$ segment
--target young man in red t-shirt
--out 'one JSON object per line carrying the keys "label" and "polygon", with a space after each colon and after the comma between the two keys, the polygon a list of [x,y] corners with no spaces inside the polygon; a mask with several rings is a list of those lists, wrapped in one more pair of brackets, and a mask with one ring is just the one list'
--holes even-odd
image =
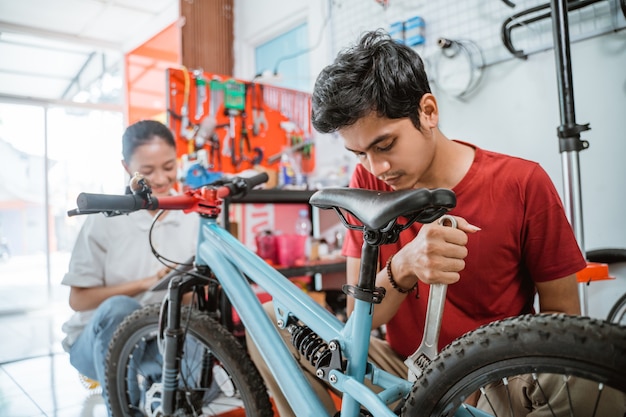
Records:
{"label": "young man in red t-shirt", "polygon": [[[383,301],[375,306],[373,328],[386,325],[386,341],[372,339],[369,359],[379,367],[406,378],[408,370],[402,361],[416,350],[422,338],[430,284],[448,284],[439,348],[467,332],[494,320],[532,312],[536,294],[540,312],[580,313],[576,273],[586,265],[557,193],[548,175],[537,163],[484,150],[468,143],[448,139],[439,129],[439,110],[437,101],[431,92],[421,59],[414,51],[379,31],[365,34],[357,45],[340,53],[319,75],[313,92],[312,123],[322,133],[338,132],[346,147],[359,161],[349,187],[386,191],[420,188],[446,188],[455,191],[458,205],[450,212],[458,221],[458,228],[444,227],[435,222],[427,225],[415,224],[401,234],[397,243],[381,246],[376,286],[387,290]],[[348,231],[342,251],[347,258],[347,284],[357,285],[363,236],[359,231]],[[289,408],[270,380],[269,385],[282,416],[289,415]],[[311,382],[320,396],[325,396],[322,381]],[[271,379],[266,369],[260,369],[266,380]],[[348,296],[348,312],[354,301]],[[348,215],[352,223],[359,222]]]}
{"label": "young man in red t-shirt", "polygon": [[[430,283],[454,284],[448,287],[439,344],[440,349],[459,336],[484,324],[507,317],[533,312],[535,288],[538,292],[541,312],[580,313],[575,273],[586,266],[550,179],[538,164],[517,158],[489,152],[465,143],[449,140],[438,132],[428,141],[443,160],[454,158],[460,162],[436,169],[451,180],[430,179],[419,186],[431,188],[451,188],[457,196],[457,207],[450,212],[459,222],[459,230],[449,230],[437,225],[423,227],[417,223],[402,233],[397,243],[380,246],[380,271],[376,286],[383,286],[388,290],[382,304],[375,309],[375,326],[386,324],[387,340],[394,351],[405,357],[414,352],[422,338]],[[374,147],[387,148],[382,154],[377,151],[359,153],[369,145],[346,139],[347,147],[358,153],[364,162],[356,167],[350,187],[387,191],[403,188],[403,184],[421,183],[411,171],[415,166],[407,156],[411,153],[402,143],[403,139],[411,140],[416,146],[423,146],[418,139],[408,138],[398,129],[404,122],[398,122],[390,130],[388,124],[380,125],[381,130],[371,130],[376,137],[390,137]],[[348,231],[343,252],[348,257],[348,281],[356,285],[363,237],[361,232]],[[390,166],[389,174],[398,177],[398,185],[394,188],[383,181],[387,174],[382,172],[377,179],[368,169],[378,164]],[[392,287],[389,281],[391,275],[398,288],[408,290],[417,283],[417,298]],[[354,129],[346,137],[359,128],[361,121],[346,130]],[[403,158],[407,161],[406,168],[398,160]],[[402,152],[395,154],[395,147],[402,147]],[[477,226],[480,230],[468,224],[463,219]],[[436,162],[428,167],[436,168]]]}

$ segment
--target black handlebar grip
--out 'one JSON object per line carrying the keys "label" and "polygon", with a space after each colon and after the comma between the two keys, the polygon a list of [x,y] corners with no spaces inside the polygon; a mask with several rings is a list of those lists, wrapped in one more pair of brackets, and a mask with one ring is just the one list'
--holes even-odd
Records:
{"label": "black handlebar grip", "polygon": [[143,208],[147,208],[147,204],[141,196],[132,194],[122,195],[92,194],[93,193],[80,193],[77,198],[78,211],[91,213],[98,212],[114,211],[127,212],[132,212]]}
{"label": "black handlebar grip", "polygon": [[246,180],[247,184],[247,189],[250,190],[257,186],[258,185],[262,184],[268,181],[269,177],[267,173],[263,172],[259,174],[249,178]]}
{"label": "black handlebar grip", "polygon": [[267,173],[264,172],[247,178],[239,177],[233,178],[230,183],[226,184],[218,190],[218,195],[220,198],[233,197],[241,197],[256,186],[266,182],[269,178]]}

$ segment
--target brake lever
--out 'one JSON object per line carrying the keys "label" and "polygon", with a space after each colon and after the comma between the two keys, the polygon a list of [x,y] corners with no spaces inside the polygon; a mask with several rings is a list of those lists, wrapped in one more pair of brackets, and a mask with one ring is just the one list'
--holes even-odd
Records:
{"label": "brake lever", "polygon": [[103,211],[102,214],[106,217],[113,217],[125,214],[128,214],[128,212],[126,212],[118,210],[113,210],[109,211]]}
{"label": "brake lever", "polygon": [[77,208],[66,211],[67,212],[67,216],[70,217],[80,215],[85,215],[101,213],[105,215],[107,217],[111,217],[123,214],[127,214],[126,213],[118,210],[107,211],[95,210],[81,210]]}
{"label": "brake lever", "polygon": [[[129,188],[133,194],[137,195],[144,199],[148,207],[152,206],[154,202],[152,198],[152,190],[148,180],[144,176],[138,172],[135,172],[129,182]],[[123,214],[123,212],[115,211],[105,213],[105,216],[110,217],[118,215]]]}
{"label": "brake lever", "polygon": [[[423,337],[421,343],[414,353],[407,358],[404,362],[408,369],[408,380],[412,382],[416,380],[435,357],[438,353],[438,343],[447,289],[447,284],[434,284],[430,286],[428,303]],[[444,226],[457,227],[457,222],[455,218],[449,215],[445,215],[439,218],[438,223]]]}

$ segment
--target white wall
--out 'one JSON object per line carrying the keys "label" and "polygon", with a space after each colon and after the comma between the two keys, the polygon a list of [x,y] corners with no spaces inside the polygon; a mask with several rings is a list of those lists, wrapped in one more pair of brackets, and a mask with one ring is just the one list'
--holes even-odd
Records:
{"label": "white wall", "polygon": [[[576,118],[578,124],[590,123],[591,129],[580,136],[590,142],[590,148],[579,153],[584,229],[584,243],[587,250],[602,248],[626,248],[626,223],[622,220],[626,211],[626,132],[625,128],[626,110],[626,33],[621,32],[572,44],[571,52]],[[556,130],[560,124],[559,103],[553,50],[531,56],[525,61],[509,61],[488,69],[479,91],[465,103],[444,94],[438,94],[442,114],[441,128],[448,137],[468,140],[482,147],[515,155],[537,161],[547,170],[558,190],[562,193],[564,180]],[[590,283],[588,290],[588,311],[590,316],[605,317],[614,301],[626,290],[626,269],[611,267],[611,273],[620,279]]]}
{"label": "white wall", "polygon": [[[626,225],[620,224],[620,219],[625,210],[626,198],[626,132],[623,127],[626,114],[626,31],[572,44],[571,51],[576,118],[579,124],[590,123],[591,129],[580,136],[590,142],[590,148],[579,153],[582,187],[585,245],[588,250],[603,247],[626,247]],[[559,102],[553,50],[530,56],[527,61],[516,60],[503,63],[488,69],[479,91],[466,102],[439,94],[442,117],[441,128],[449,137],[468,140],[486,148],[516,155],[540,162],[548,172],[559,190],[563,190],[563,177],[556,129],[560,125]]]}
{"label": "white wall", "polygon": [[[626,209],[626,30],[574,43],[571,48],[576,114],[578,124],[590,123],[591,130],[583,133],[581,138],[590,141],[590,148],[579,153],[585,244],[587,250],[607,247],[626,248],[626,226],[623,215]],[[556,130],[560,123],[554,51],[531,54],[527,60],[509,60],[487,68],[478,90],[464,102],[436,90],[441,112],[441,129],[448,137],[466,140],[482,147],[538,161],[547,170],[561,194],[563,189],[563,175]],[[327,11],[327,0],[281,2],[277,0],[258,2],[250,0],[236,0],[235,5],[235,47],[236,75],[248,79],[254,71],[253,47],[308,18],[311,39],[316,39]],[[611,302],[626,290],[626,275],[619,271],[620,279],[611,282],[593,283],[590,288],[589,315],[603,317],[610,307]],[[326,31],[326,44],[311,53],[312,75],[334,59],[332,44],[337,41],[328,25]],[[317,162],[324,168],[325,155],[335,155],[342,150],[341,142],[331,137],[324,137],[317,144]],[[387,25],[383,19],[380,26]]]}

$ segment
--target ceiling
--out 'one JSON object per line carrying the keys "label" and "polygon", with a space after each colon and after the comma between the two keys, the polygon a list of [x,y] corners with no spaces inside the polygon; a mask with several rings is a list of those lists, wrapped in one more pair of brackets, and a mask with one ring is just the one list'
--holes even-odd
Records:
{"label": "ceiling", "polygon": [[47,101],[69,101],[117,104],[122,104],[123,54],[137,47],[179,18],[179,0],[0,0],[0,97],[23,98]]}

